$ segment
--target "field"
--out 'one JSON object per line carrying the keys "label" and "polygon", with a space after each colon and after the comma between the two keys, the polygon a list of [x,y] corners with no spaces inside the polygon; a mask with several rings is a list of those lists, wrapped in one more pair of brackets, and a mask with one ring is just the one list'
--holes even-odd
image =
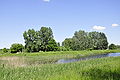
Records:
{"label": "field", "polygon": [[60,59],[63,59],[78,58],[86,56],[99,54],[110,53],[120,52],[120,50],[101,50],[97,51],[73,51],[55,52],[48,52],[30,53],[11,54],[4,54],[0,55],[0,80],[120,80],[120,57],[110,57],[95,59],[81,61],[69,63],[61,64],[57,64],[56,61]]}

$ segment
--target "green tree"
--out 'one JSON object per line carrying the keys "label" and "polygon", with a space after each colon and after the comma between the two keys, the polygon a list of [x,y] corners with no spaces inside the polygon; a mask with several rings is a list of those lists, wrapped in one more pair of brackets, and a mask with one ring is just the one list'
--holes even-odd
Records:
{"label": "green tree", "polygon": [[23,48],[24,48],[22,44],[14,43],[16,44],[12,44],[10,48],[11,53],[13,53],[22,52]]}
{"label": "green tree", "polygon": [[117,49],[120,49],[120,45],[116,45]]}
{"label": "green tree", "polygon": [[41,42],[40,46],[40,50],[43,51],[47,51],[48,42],[52,40],[53,38],[53,33],[51,28],[49,27],[50,28],[45,27],[41,27],[40,31],[38,31],[39,39],[40,43]]}
{"label": "green tree", "polygon": [[[55,43],[56,44],[55,40],[53,39],[53,33],[51,28],[47,28],[47,27],[41,27],[41,29],[39,31],[35,31],[34,29],[30,29],[28,31],[26,31],[23,33],[23,36],[25,41],[25,48],[28,52],[49,51],[50,50],[51,51],[51,49],[54,50],[54,49],[53,49],[52,48],[50,49],[50,45],[51,47],[53,46],[56,47]],[[49,46],[49,47],[48,47]],[[49,49],[48,49],[49,48]]]}
{"label": "green tree", "polygon": [[48,40],[47,51],[57,51],[58,50],[58,46],[55,40],[53,39],[52,38],[49,42]]}
{"label": "green tree", "polygon": [[7,48],[3,48],[2,51],[3,53],[7,53],[8,51],[8,49]]}
{"label": "green tree", "polygon": [[62,42],[62,46],[64,46],[66,48],[70,48],[71,50],[72,46],[72,38],[67,38]]}
{"label": "green tree", "polygon": [[108,47],[108,43],[107,38],[104,33],[98,32],[89,32],[88,37],[89,35],[89,42],[90,40],[89,44],[90,46],[88,47],[95,49],[96,50],[100,49],[100,50],[109,48]]}
{"label": "green tree", "polygon": [[25,49],[29,52],[37,52],[38,50],[38,46],[37,42],[38,38],[37,33],[34,29],[29,29],[29,30],[24,32],[23,35],[25,42]]}
{"label": "green tree", "polygon": [[87,49],[88,43],[87,34],[88,33],[82,30],[77,31],[79,32],[76,31],[74,34],[73,39],[73,43],[72,47],[73,45],[73,50],[83,50]]}
{"label": "green tree", "polygon": [[69,48],[73,50],[87,50],[85,49],[89,50],[90,48],[90,50],[95,49],[96,50],[100,49],[101,50],[109,48],[108,47],[108,43],[107,38],[104,33],[98,32],[87,32],[80,30],[75,32],[73,37],[71,38],[67,38],[63,41],[63,45],[65,48]]}
{"label": "green tree", "polygon": [[109,49],[113,50],[118,48],[117,47],[115,44],[110,44],[109,47]]}
{"label": "green tree", "polygon": [[58,41],[57,46],[60,47],[60,42],[59,43]]}

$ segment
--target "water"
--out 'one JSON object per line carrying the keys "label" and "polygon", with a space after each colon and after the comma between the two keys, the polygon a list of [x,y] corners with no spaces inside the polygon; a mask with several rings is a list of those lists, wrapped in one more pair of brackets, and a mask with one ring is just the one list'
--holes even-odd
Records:
{"label": "water", "polygon": [[84,57],[77,59],[61,59],[56,62],[59,63],[67,63],[74,62],[78,61],[91,59],[98,58],[109,57],[113,57],[120,56],[120,53],[109,53],[107,54],[102,54],[90,56]]}

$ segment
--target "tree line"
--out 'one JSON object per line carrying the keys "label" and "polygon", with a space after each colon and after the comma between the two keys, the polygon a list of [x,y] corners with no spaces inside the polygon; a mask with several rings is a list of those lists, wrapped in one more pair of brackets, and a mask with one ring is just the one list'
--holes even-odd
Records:
{"label": "tree line", "polygon": [[77,31],[75,32],[73,37],[71,38],[67,38],[62,42],[62,46],[60,46],[60,43],[55,41],[52,30],[50,27],[41,27],[41,29],[37,31],[36,31],[33,29],[29,29],[29,30],[24,32],[23,35],[25,42],[25,46],[21,45],[23,44],[16,43],[12,44],[10,48],[11,49],[7,49],[5,48],[1,50],[5,53],[9,51],[12,53],[23,52],[34,52],[45,51],[43,52],[48,51],[67,51],[74,50],[72,51],[78,50],[76,51],[83,50],[99,50],[112,49],[116,49],[120,48],[120,46],[119,45],[111,44],[108,46],[108,43],[107,38],[105,34],[101,32],[95,32],[97,31],[91,32],[86,32],[82,30]]}
{"label": "tree line", "polygon": [[82,30],[78,31],[75,32],[73,37],[71,38],[67,38],[63,41],[62,45],[66,47],[67,48],[69,48],[73,50],[85,50],[89,49],[94,50],[103,50],[108,48],[108,43],[107,38],[105,34],[101,32],[86,32]]}

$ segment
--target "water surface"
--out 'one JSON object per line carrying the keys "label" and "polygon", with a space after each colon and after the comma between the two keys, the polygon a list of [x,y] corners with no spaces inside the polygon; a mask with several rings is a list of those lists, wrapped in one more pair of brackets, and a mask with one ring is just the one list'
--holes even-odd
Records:
{"label": "water surface", "polygon": [[67,63],[74,62],[78,61],[91,59],[98,58],[109,57],[113,57],[120,56],[120,53],[108,53],[106,54],[102,54],[90,56],[84,57],[77,59],[61,59],[56,62],[59,63]]}

